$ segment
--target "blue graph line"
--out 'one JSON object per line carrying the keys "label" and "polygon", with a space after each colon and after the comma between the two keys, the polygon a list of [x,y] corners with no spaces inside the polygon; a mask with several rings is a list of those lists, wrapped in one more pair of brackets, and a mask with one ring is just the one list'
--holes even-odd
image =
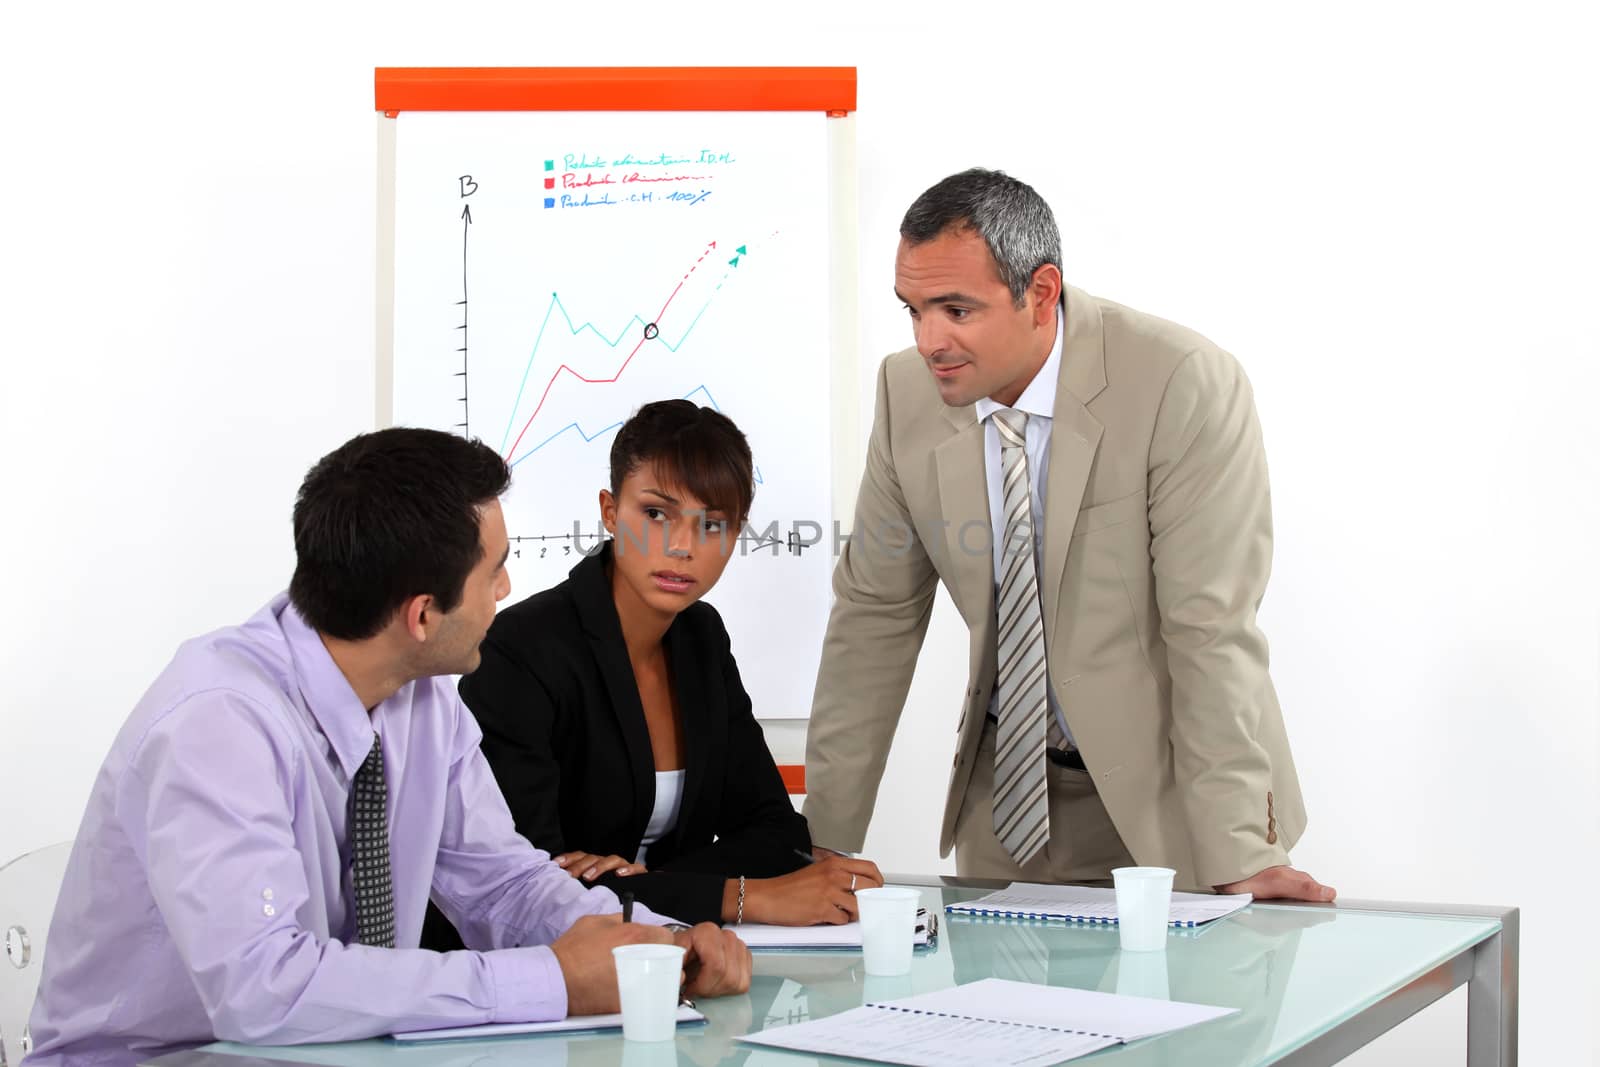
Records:
{"label": "blue graph line", "polygon": [[[519,412],[521,400],[547,326],[555,310],[559,308],[573,338],[585,331],[591,332],[609,347],[615,349],[629,333],[631,328],[636,324],[640,327],[648,326],[647,322],[635,313],[619,331],[615,339],[607,338],[590,321],[576,326],[556,293],[552,293],[552,298],[533,345],[502,440],[500,451],[504,454],[511,429]],[[675,354],[688,337],[709,306],[710,298],[694,317],[675,343],[666,341],[664,337],[657,336],[654,340],[658,341]]]}
{"label": "blue graph line", "polygon": [[[585,443],[590,443],[606,434],[618,429],[623,425],[623,421],[617,421],[591,434],[587,433],[577,422],[570,423],[533,447],[508,465],[513,468],[556,439],[571,431],[576,431]],[[707,386],[701,385],[684,395],[683,399],[688,399],[698,394],[703,394],[711,407],[719,412],[723,412]],[[757,485],[765,484],[760,470],[757,466],[754,470],[754,480]]]}
{"label": "blue graph line", "polygon": [[508,465],[512,469],[570,430],[575,430],[587,444],[606,434],[619,428],[624,424],[619,421],[606,426],[592,435],[585,432],[579,424],[575,422],[569,424],[536,445]]}

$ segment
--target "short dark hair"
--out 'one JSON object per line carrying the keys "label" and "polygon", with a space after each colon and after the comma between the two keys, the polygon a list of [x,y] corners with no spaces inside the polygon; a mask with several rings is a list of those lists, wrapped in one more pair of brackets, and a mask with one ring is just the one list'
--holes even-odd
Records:
{"label": "short dark hair", "polygon": [[619,495],[623,480],[645,462],[655,463],[664,481],[688,490],[702,501],[708,510],[718,510],[742,524],[748,517],[754,494],[753,461],[747,439],[734,423],[721,412],[682,399],[652,402],[641,407],[618,431],[610,452],[611,492]]}
{"label": "short dark hair", "polygon": [[973,168],[945,178],[921,194],[904,215],[900,229],[901,238],[913,245],[923,244],[950,230],[972,229],[984,240],[1017,307],[1021,307],[1035,271],[1047,264],[1061,268],[1060,233],[1050,207],[1032,187],[999,171]]}
{"label": "short dark hair", "polygon": [[294,605],[313,629],[339,639],[360,640],[376,635],[408,598],[422,594],[432,595],[443,612],[459,605],[468,575],[482,557],[479,509],[504,493],[511,479],[505,460],[481,442],[430,429],[397,427],[359,435],[319,460],[308,472],[299,490],[292,518],[297,561],[289,592]]}

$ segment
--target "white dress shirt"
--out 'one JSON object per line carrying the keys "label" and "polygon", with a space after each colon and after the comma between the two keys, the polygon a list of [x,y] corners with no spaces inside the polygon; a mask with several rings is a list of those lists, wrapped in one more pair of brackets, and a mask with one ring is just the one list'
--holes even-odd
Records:
{"label": "white dress shirt", "polygon": [[[1046,531],[1044,525],[1045,507],[1044,494],[1048,476],[1050,439],[1063,344],[1064,314],[1058,305],[1056,335],[1050,355],[1011,409],[1027,413],[1025,440],[1034,534],[1034,554],[1035,570],[1042,588],[1042,548]],[[987,397],[975,401],[976,416],[984,423],[985,468],[992,533],[991,538],[996,601],[1003,574],[1006,512],[1003,503],[1003,469],[999,433],[991,416],[1006,407]],[[1064,736],[1072,743],[1072,736],[1047,674],[1046,687],[1049,706]],[[998,718],[998,690],[990,695],[989,716]]]}

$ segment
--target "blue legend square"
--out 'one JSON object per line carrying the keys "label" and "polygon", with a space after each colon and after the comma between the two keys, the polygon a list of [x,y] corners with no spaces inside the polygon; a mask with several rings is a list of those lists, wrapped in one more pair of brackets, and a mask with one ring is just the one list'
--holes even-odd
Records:
{"label": "blue legend square", "polygon": [[554,208],[556,202],[554,198],[544,198],[543,204],[546,209]]}

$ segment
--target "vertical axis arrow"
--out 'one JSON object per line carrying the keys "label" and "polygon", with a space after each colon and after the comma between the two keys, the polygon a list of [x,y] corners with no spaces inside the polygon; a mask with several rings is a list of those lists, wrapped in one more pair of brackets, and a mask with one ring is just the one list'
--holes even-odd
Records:
{"label": "vertical axis arrow", "polygon": [[469,205],[464,205],[461,217],[463,222],[462,253],[462,299],[458,302],[462,309],[462,323],[457,327],[461,332],[461,344],[458,350],[461,355],[461,370],[454,375],[462,378],[460,402],[463,408],[462,422],[458,424],[464,436],[470,439],[470,418],[468,378],[468,240],[472,219]]}

